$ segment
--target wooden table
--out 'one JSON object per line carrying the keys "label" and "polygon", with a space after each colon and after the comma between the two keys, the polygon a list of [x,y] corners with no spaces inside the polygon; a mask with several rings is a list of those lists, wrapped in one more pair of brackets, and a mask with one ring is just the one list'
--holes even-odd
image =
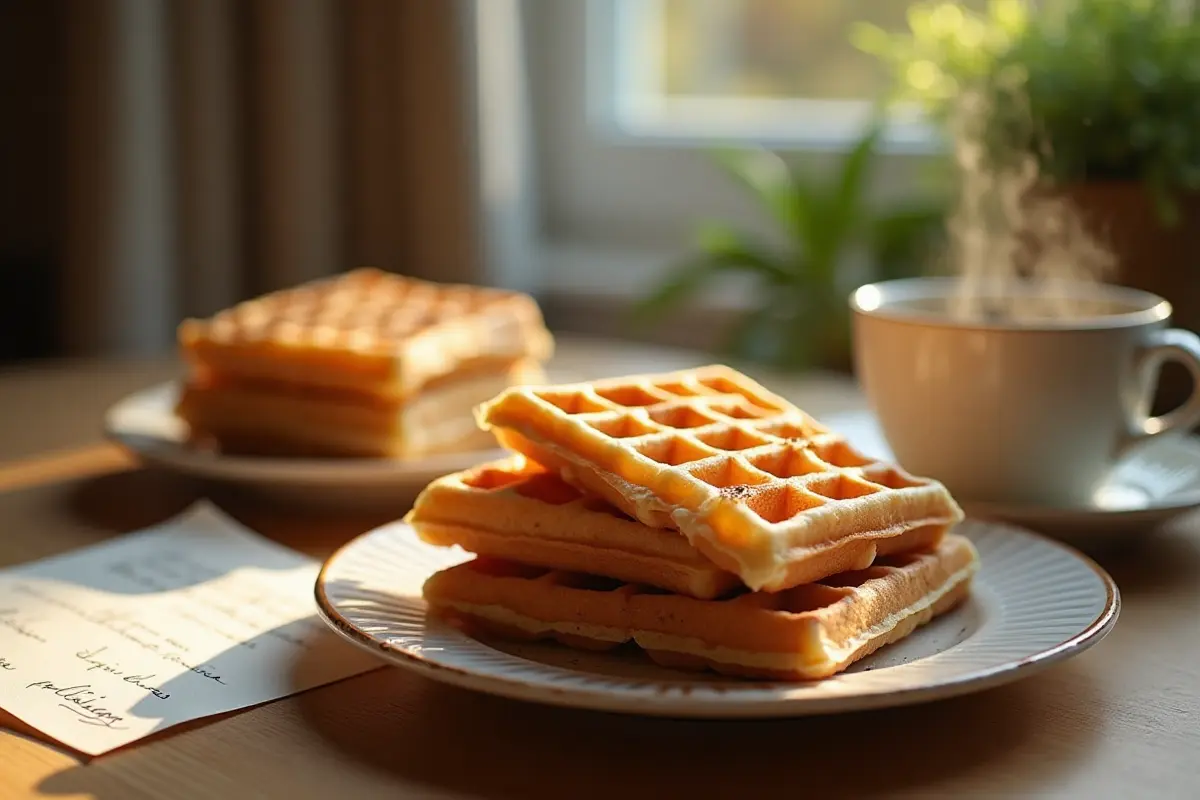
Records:
{"label": "wooden table", "polygon": [[[322,797],[693,797],[947,795],[1116,797],[1200,797],[1200,516],[1135,545],[1100,557],[1121,585],[1125,609],[1114,633],[1092,651],[1027,680],[976,695],[910,708],[821,718],[760,722],[691,722],[634,718],[528,705],[448,688],[390,667],[343,682],[155,737],[87,763],[38,740],[15,719],[1,714],[0,769],[0,796],[129,798]],[[127,456],[100,441],[99,418],[106,405],[127,392],[176,374],[174,363],[66,363],[0,374],[0,567],[94,543],[160,520],[188,505],[200,489],[181,480],[140,469]],[[289,515],[288,509],[235,504],[229,511],[261,532],[317,556],[383,520]],[[696,354],[578,341],[564,341],[557,366],[578,374],[598,375],[684,366],[707,360]],[[836,378],[787,379],[760,374],[776,389],[819,414],[862,402],[851,385]]]}

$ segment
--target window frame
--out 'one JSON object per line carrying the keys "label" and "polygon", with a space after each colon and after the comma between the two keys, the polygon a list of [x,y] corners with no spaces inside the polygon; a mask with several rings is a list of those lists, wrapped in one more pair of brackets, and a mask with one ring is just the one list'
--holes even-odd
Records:
{"label": "window frame", "polygon": [[[650,77],[659,74],[651,59],[637,48],[619,52],[637,33],[654,39],[660,36],[666,0],[585,0],[587,8],[587,32],[586,49],[588,110],[592,124],[607,135],[612,144],[641,142],[680,147],[699,147],[722,143],[756,144],[790,151],[841,152],[855,139],[873,112],[873,101],[796,98],[741,98],[724,95],[665,97]],[[891,109],[880,147],[886,152],[900,154],[928,154],[937,150],[936,133],[915,107],[901,103]]]}
{"label": "window frame", "polygon": [[[629,24],[638,8],[658,0],[460,0],[464,10],[464,48],[469,64],[481,222],[489,282],[546,296],[603,296],[625,302],[648,291],[686,249],[696,221],[713,217],[771,240],[777,233],[741,189],[705,160],[704,148],[720,143],[758,144],[792,154],[819,169],[851,143],[849,121],[862,121],[869,103],[841,102],[839,125],[798,126],[804,114],[831,109],[829,101],[754,101],[741,126],[703,127],[703,109],[696,109],[690,121],[645,118],[642,125],[631,125],[616,112],[618,25]],[[889,126],[872,195],[896,194],[912,183],[922,157],[940,152],[928,125],[902,113]],[[707,291],[700,304],[744,309],[754,302],[750,286],[736,282]]]}

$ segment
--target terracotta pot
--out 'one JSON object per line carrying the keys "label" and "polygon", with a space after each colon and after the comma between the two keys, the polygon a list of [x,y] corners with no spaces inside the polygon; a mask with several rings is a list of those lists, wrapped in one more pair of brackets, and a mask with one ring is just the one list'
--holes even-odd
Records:
{"label": "terracotta pot", "polygon": [[[1058,192],[1072,200],[1087,226],[1111,248],[1117,259],[1118,271],[1113,282],[1155,293],[1170,301],[1174,309],[1173,325],[1200,332],[1200,193],[1179,197],[1179,222],[1170,228],[1160,222],[1153,200],[1140,183],[1099,182],[1078,184],[1061,188]],[[1190,390],[1190,378],[1182,368],[1169,364],[1160,383],[1155,413],[1174,407],[1184,400]]]}

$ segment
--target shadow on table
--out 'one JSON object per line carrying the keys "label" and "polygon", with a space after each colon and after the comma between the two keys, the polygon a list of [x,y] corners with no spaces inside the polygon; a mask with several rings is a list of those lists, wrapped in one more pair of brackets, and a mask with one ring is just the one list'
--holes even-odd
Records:
{"label": "shadow on table", "polygon": [[20,526],[0,550],[0,566],[11,566],[102,543],[119,535],[160,523],[183,510],[196,496],[187,484],[173,477],[149,470],[136,469],[111,473],[96,477],[47,483],[0,493],[0,517],[13,527]]}
{"label": "shadow on table", "polygon": [[691,721],[643,718],[540,706],[471,693],[392,670],[372,678],[381,691],[369,699],[373,713],[356,710],[353,728],[335,720],[346,711],[335,693],[309,693],[299,705],[311,728],[348,756],[395,775],[407,783],[496,798],[577,797],[659,798],[678,795],[771,796],[784,792],[861,796],[939,784],[994,760],[1015,763],[1052,737],[1055,756],[1036,779],[1048,780],[1069,769],[1089,751],[1102,719],[1078,727],[1066,743],[1050,719],[1066,713],[1087,716],[1086,709],[1099,707],[1096,689],[1087,672],[1066,664],[1057,669],[1071,671],[1072,699],[1047,708],[1045,691],[1039,692],[1029,681],[970,696],[920,706],[833,716],[763,721]]}
{"label": "shadow on table", "polygon": [[265,536],[301,551],[321,557],[357,535],[403,516],[409,505],[399,502],[395,507],[360,510],[354,507],[343,509],[291,508],[225,487],[188,479],[154,469],[136,469],[79,481],[67,487],[66,504],[69,514],[84,525],[109,533],[120,534],[159,524],[180,513],[199,498],[209,499],[238,521]]}
{"label": "shadow on table", "polygon": [[1191,596],[1200,589],[1200,537],[1194,532],[1200,524],[1200,518],[1192,516],[1187,519],[1189,524],[1176,524],[1146,537],[1128,540],[1123,546],[1094,554],[1094,558],[1107,570],[1117,583],[1124,599],[1135,599],[1140,595],[1168,594],[1184,590]]}
{"label": "shadow on table", "polygon": [[105,474],[76,482],[67,492],[67,507],[71,515],[88,526],[116,534],[122,534],[161,523],[183,511],[199,496],[196,483],[157,470],[140,468],[126,471]]}
{"label": "shadow on table", "polygon": [[[273,547],[221,548],[224,525],[207,515],[188,515],[188,511],[197,500],[208,499],[238,526],[320,561],[341,545],[369,529],[391,520],[381,516],[297,513],[261,505],[231,505],[198,490],[194,484],[151,470],[134,470],[41,487],[0,499],[0,516],[25,520],[39,535],[21,537],[14,548],[0,556],[0,565],[28,563],[52,556],[73,556],[75,566],[58,577],[114,595],[155,594],[167,588],[179,589],[217,580],[236,568],[291,569],[297,564]],[[164,543],[131,538],[127,535],[177,523],[193,532],[186,549]],[[103,556],[83,549],[106,545]]]}

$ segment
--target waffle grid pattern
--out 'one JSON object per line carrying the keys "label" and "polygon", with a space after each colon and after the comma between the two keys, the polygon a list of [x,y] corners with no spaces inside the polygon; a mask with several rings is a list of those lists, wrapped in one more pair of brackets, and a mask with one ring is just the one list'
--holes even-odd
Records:
{"label": "waffle grid pattern", "polygon": [[[688,372],[549,388],[519,387],[507,390],[480,411],[483,424],[512,430],[538,443],[547,443],[577,460],[613,474],[633,486],[647,488],[663,503],[700,513],[717,534],[737,543],[758,536],[787,541],[788,546],[808,546],[827,540],[851,510],[874,508],[888,516],[888,496],[920,495],[942,507],[937,511],[951,521],[960,513],[938,482],[914,477],[894,465],[868,458],[815,420],[736,372],[718,366]],[[890,525],[905,523],[892,509]]]}
{"label": "waffle grid pattern", "polygon": [[[415,338],[432,335],[453,337],[457,334],[474,345],[487,344],[489,335],[503,337],[488,349],[527,349],[543,329],[541,314],[533,300],[522,294],[472,286],[433,283],[363,267],[331,278],[267,294],[241,303],[206,320],[186,320],[180,332],[184,342],[206,341],[219,345],[267,343],[282,347],[331,351],[351,351],[368,355],[390,355]],[[513,346],[512,339],[526,343],[526,347]]]}

